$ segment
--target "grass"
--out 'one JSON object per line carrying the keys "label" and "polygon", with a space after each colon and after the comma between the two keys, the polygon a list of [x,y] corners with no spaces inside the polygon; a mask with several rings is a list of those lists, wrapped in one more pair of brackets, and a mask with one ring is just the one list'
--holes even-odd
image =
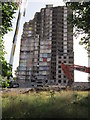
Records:
{"label": "grass", "polygon": [[34,92],[30,92],[27,94],[21,94],[11,93],[3,94],[2,97],[2,111],[3,119],[6,118],[10,120],[11,119],[20,118],[24,118],[26,120],[26,118],[60,118],[88,118],[88,92],[86,92],[64,91],[58,92],[48,91],[46,92],[37,92],[39,93]]}

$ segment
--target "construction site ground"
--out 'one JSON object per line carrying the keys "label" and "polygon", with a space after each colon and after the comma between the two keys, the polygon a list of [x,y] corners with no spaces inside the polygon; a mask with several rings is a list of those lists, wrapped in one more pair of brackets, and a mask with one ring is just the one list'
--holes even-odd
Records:
{"label": "construction site ground", "polygon": [[18,94],[22,94],[35,91],[37,92],[42,91],[48,91],[53,90],[58,92],[63,90],[66,91],[70,90],[71,91],[90,91],[90,86],[85,86],[87,87],[83,86],[85,87],[81,86],[75,86],[75,85],[70,88],[71,87],[67,87],[67,88],[64,86],[63,86],[52,85],[47,87],[43,87],[29,88],[0,88],[0,93],[4,93],[2,94],[13,92]]}

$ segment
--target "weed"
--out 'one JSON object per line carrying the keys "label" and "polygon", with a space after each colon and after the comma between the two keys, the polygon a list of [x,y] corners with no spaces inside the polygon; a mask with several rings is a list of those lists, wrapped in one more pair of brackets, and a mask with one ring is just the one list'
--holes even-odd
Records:
{"label": "weed", "polygon": [[55,92],[56,91],[52,90],[50,92],[50,97],[49,102],[53,104],[55,101]]}
{"label": "weed", "polygon": [[[72,93],[74,92],[69,91],[67,92],[63,91],[59,93],[59,92],[52,91],[46,92],[37,92],[39,93],[32,92],[28,94],[8,94],[3,96],[5,97],[2,97],[2,104],[3,120],[6,117],[14,119],[18,117],[19,118],[38,118],[62,118],[68,118],[75,117],[80,118],[80,117],[84,118],[88,116],[88,94],[83,92],[82,93],[76,92]],[[86,114],[83,114],[84,113]]]}

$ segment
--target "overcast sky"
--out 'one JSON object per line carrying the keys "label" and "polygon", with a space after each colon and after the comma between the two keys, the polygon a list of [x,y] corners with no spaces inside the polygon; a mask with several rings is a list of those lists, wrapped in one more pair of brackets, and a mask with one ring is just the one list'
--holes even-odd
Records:
{"label": "overcast sky", "polygon": [[[63,0],[38,0],[38,2],[35,0],[28,0],[26,12],[26,16],[24,17],[22,16],[24,15],[22,15],[20,23],[19,32],[17,42],[15,53],[14,57],[13,66],[13,74],[14,76],[14,72],[18,65],[19,65],[19,61],[20,47],[21,36],[23,29],[23,25],[25,22],[26,20],[27,22],[32,19],[33,19],[35,12],[39,12],[41,8],[45,8],[46,4],[53,4],[53,6],[61,6],[65,4],[62,2],[61,1]],[[78,65],[87,66],[88,66],[88,61],[87,52],[84,48],[83,46],[79,45],[79,43],[80,37],[77,38],[77,40],[74,36],[74,64]],[[13,37],[16,23],[16,19],[14,19],[13,22],[13,31],[8,33],[8,34],[4,36],[5,44],[5,49],[7,53],[5,56],[5,57],[7,61],[8,62],[9,62],[11,51]],[[77,71],[75,71],[75,76],[74,74],[75,82],[77,81],[81,81],[83,82],[88,81],[88,74],[86,73],[81,72]],[[17,16],[18,10],[16,14],[15,15],[17,19]]]}

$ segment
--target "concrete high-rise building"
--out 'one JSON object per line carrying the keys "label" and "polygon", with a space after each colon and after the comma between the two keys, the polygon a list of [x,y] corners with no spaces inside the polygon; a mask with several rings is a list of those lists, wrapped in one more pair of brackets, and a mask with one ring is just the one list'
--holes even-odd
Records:
{"label": "concrete high-rise building", "polygon": [[[73,29],[67,21],[67,16],[68,18],[69,13],[72,13],[72,10],[66,8],[68,7],[64,6],[61,6],[53,7],[53,5],[46,5],[46,8],[42,8],[40,12],[36,12],[34,19],[24,24],[23,35],[22,35],[20,51],[20,59],[19,66],[18,79],[20,83],[21,86],[27,86],[25,87],[36,86],[41,86],[49,84],[55,84],[66,85],[68,81],[68,80],[65,76],[62,70],[61,65],[62,62],[66,64],[74,64],[74,60],[73,43]],[[74,76],[73,70],[72,73]]]}

